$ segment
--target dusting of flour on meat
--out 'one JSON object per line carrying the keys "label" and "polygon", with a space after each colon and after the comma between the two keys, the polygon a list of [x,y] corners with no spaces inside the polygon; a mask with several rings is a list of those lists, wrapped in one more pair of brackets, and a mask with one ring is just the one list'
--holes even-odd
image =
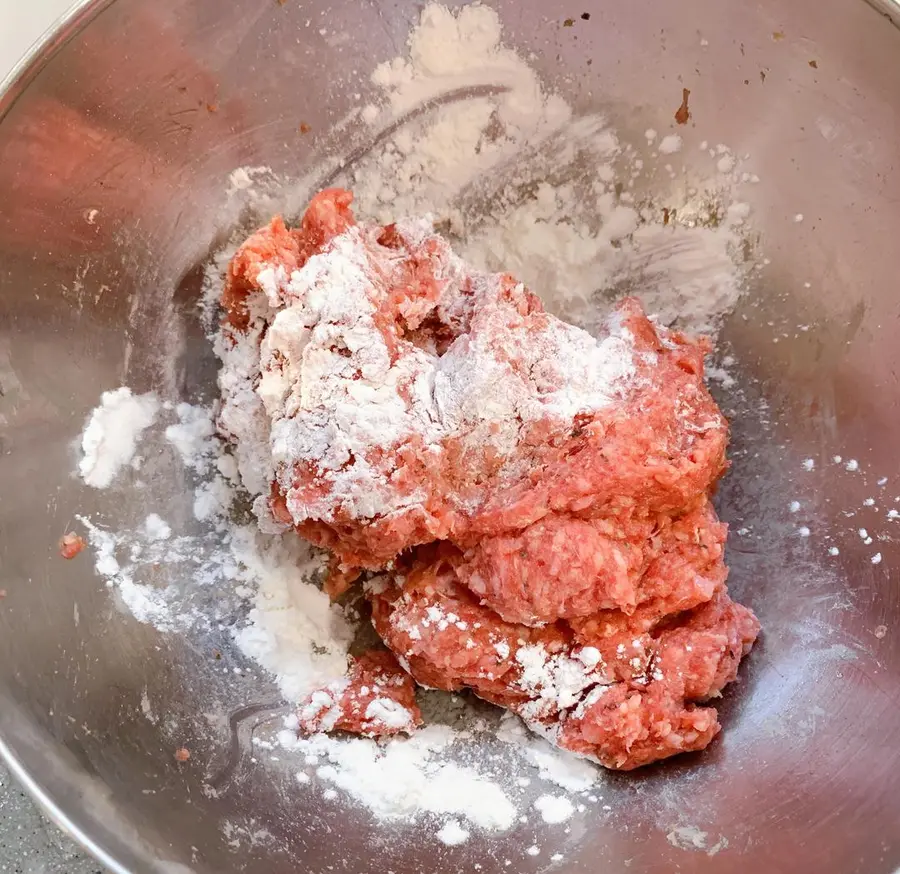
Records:
{"label": "dusting of flour on meat", "polygon": [[[295,525],[309,518],[330,518],[335,502],[353,518],[364,519],[400,511],[423,496],[391,488],[392,470],[370,462],[373,452],[382,453],[416,435],[425,452],[453,439],[462,455],[488,445],[501,457],[512,452],[523,430],[549,417],[565,421],[612,403],[634,372],[633,343],[627,330],[613,322],[613,332],[598,342],[581,330],[551,318],[543,331],[524,336],[509,328],[502,277],[469,272],[425,221],[397,223],[392,231],[409,245],[423,264],[429,258],[432,281],[444,285],[437,315],[450,331],[463,326],[477,312],[481,328],[443,352],[384,333],[387,301],[379,298],[378,276],[390,276],[395,255],[379,248],[370,231],[354,227],[335,239],[327,253],[312,256],[302,269],[288,276],[283,268],[261,267],[258,278],[272,307],[281,305],[261,341],[259,395],[271,424],[271,462],[288,496],[287,505]],[[330,488],[323,494],[292,501],[292,464],[315,464]],[[426,301],[403,302],[404,330],[414,332],[429,314]],[[230,402],[230,380],[225,387],[226,409],[241,401]]]}
{"label": "dusting of flour on meat", "polygon": [[[552,743],[612,768],[627,769],[708,745],[720,730],[715,710],[705,703],[731,681],[759,631],[754,614],[727,597],[724,534],[708,498],[725,467],[726,423],[703,382],[703,359],[710,346],[653,324],[635,300],[622,301],[596,338],[547,314],[537,297],[508,274],[485,274],[467,267],[425,222],[357,223],[347,191],[328,188],[314,197],[296,229],[276,218],[241,244],[230,263],[224,290],[223,345],[259,336],[259,382],[250,386],[262,399],[270,424],[271,486],[255,497],[257,510],[333,553],[328,591],[339,595],[365,570],[386,572],[366,588],[375,629],[397,660],[380,668],[380,685],[370,679],[375,651],[351,662],[351,679],[312,691],[299,705],[303,732],[339,729],[373,736],[416,725],[411,691],[400,697],[405,672],[423,686],[451,691],[465,688],[516,713]],[[375,719],[373,685],[394,690],[397,721],[382,707]]]}

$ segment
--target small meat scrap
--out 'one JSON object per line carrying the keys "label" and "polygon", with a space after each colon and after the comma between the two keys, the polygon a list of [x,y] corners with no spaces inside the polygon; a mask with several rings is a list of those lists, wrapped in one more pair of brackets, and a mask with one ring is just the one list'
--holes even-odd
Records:
{"label": "small meat scrap", "polygon": [[83,538],[79,535],[70,531],[62,537],[59,542],[59,552],[62,557],[68,560],[72,559],[80,553],[84,549],[86,544]]}
{"label": "small meat scrap", "polygon": [[385,651],[371,651],[354,660],[346,677],[312,693],[300,705],[298,712],[301,730],[307,734],[339,730],[368,737],[388,736],[403,732],[409,733],[422,723],[421,713],[415,701],[415,685],[412,678],[403,671],[392,653]]}

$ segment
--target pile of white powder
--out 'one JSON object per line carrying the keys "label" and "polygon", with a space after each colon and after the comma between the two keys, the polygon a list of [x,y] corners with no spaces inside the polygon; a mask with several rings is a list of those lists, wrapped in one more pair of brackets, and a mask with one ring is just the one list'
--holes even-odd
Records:
{"label": "pile of white powder", "polygon": [[[502,45],[499,19],[493,10],[474,4],[454,14],[435,4],[427,6],[409,41],[409,56],[380,65],[372,78],[385,91],[382,112],[394,120],[412,105],[467,86],[489,83],[508,87],[507,93],[452,104],[407,126],[355,167],[347,180],[363,216],[386,222],[408,215],[431,214],[449,224],[458,253],[470,263],[489,271],[509,271],[539,293],[552,310],[589,328],[610,302],[603,292],[613,287],[634,285],[648,310],[667,324],[678,323],[697,331],[714,331],[721,316],[733,308],[742,287],[732,254],[738,241],[734,228],[746,214],[743,203],[717,228],[696,227],[697,210],[684,202],[676,205],[688,224],[663,225],[660,212],[640,207],[631,191],[644,163],[630,146],[624,146],[601,115],[573,117],[571,109],[559,96],[546,92],[532,69],[516,53]],[[658,146],[659,155],[670,155],[682,148],[681,136],[669,135]],[[624,169],[628,173],[623,192],[620,176]]]}
{"label": "pile of white powder", "polygon": [[135,454],[138,441],[142,433],[154,423],[160,404],[153,393],[136,397],[128,387],[122,387],[102,394],[100,405],[93,411],[81,435],[80,446],[82,453],[78,469],[80,476],[87,485],[100,489],[108,487],[125,464],[133,464],[139,457]]}
{"label": "pile of white powder", "polygon": [[[593,328],[617,293],[635,293],[661,322],[699,332],[713,333],[740,297],[744,276],[735,258],[750,209],[737,192],[759,180],[726,145],[699,144],[710,160],[709,186],[677,188],[658,208],[636,193],[651,169],[662,169],[674,180],[678,175],[668,162],[685,146],[681,136],[648,131],[647,143],[623,143],[602,114],[576,116],[561,96],[547,91],[525,59],[503,44],[500,19],[493,9],[473,3],[455,12],[433,3],[426,5],[408,40],[408,53],[379,65],[371,76],[382,97],[360,112],[375,145],[348,166],[317,168],[297,180],[283,179],[264,167],[239,168],[230,176],[229,197],[257,212],[262,222],[273,213],[297,214],[323,179],[352,190],[357,216],[384,224],[412,216],[431,215],[465,260],[479,269],[510,272],[540,294],[550,310],[581,327]],[[422,114],[414,111],[424,103],[432,107]],[[380,133],[399,124],[387,139]],[[666,222],[662,205],[674,219]]]}
{"label": "pile of white powder", "polygon": [[[260,218],[310,196],[304,184],[328,174],[354,191],[358,216],[383,222],[430,214],[461,256],[483,270],[509,270],[544,297],[550,308],[590,330],[615,295],[636,285],[648,309],[664,322],[713,331],[738,300],[743,280],[733,258],[747,210],[742,203],[724,204],[715,227],[700,226],[704,216],[679,203],[683,224],[662,225],[659,212],[642,205],[632,192],[644,162],[633,145],[623,144],[601,116],[575,118],[564,99],[547,91],[527,63],[503,43],[497,12],[476,4],[455,12],[431,3],[424,9],[404,55],[378,66],[372,77],[382,98],[358,114],[374,136],[428,100],[434,108],[416,115],[340,175],[325,165],[298,182],[279,179],[266,168],[244,168],[232,174],[228,196],[260,211]],[[163,403],[153,394],[135,395],[126,387],[105,393],[82,433],[79,472],[86,484],[98,489],[133,488],[142,438],[160,428],[182,483],[185,472],[194,484],[193,515],[206,534],[181,535],[163,506],[150,507],[141,523],[120,529],[84,516],[97,570],[135,618],[164,632],[190,634],[198,628],[231,622],[236,649],[273,675],[286,701],[292,702],[342,674],[355,630],[353,617],[331,602],[313,582],[323,559],[292,534],[233,520],[232,506],[243,494],[265,494],[272,475],[266,398],[258,393],[258,334],[251,332],[241,343],[217,345],[227,402],[221,407]],[[494,733],[515,760],[499,774],[471,753],[479,735],[432,724],[409,738],[384,742],[326,737],[298,738],[294,718],[270,743],[297,756],[297,788],[317,780],[385,818],[423,818],[448,846],[464,842],[472,830],[504,830],[528,815],[549,826],[560,825],[587,805],[600,802],[598,769],[529,735],[515,717],[506,717]],[[206,278],[204,312],[212,325],[228,251],[216,257]],[[735,155],[713,149],[723,185],[742,181]],[[665,162],[684,145],[675,134],[663,137],[652,157]],[[241,440],[236,455],[217,438],[214,421]],[[481,95],[442,102],[441,96],[462,89]],[[171,580],[166,587],[149,582],[151,568]],[[243,603],[245,618],[235,624],[231,604]],[[190,576],[190,591],[177,581]]]}

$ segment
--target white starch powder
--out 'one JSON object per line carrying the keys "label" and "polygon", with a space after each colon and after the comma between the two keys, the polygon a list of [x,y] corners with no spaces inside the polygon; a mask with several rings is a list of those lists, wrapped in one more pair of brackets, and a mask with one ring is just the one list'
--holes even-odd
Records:
{"label": "white starch powder", "polygon": [[549,824],[558,824],[563,822],[570,818],[575,810],[571,801],[567,798],[563,796],[545,794],[538,797],[534,804],[535,808],[539,811],[542,817],[543,821]]}
{"label": "white starch powder", "polygon": [[139,439],[144,430],[153,424],[159,409],[159,402],[154,394],[134,395],[130,388],[122,387],[115,390],[104,392],[101,398],[101,404],[91,413],[81,437],[81,448],[83,455],[79,464],[79,473],[86,484],[98,489],[105,489],[111,484],[121,469],[132,462]]}
{"label": "white starch powder", "polygon": [[[423,813],[465,818],[474,825],[486,830],[507,830],[515,822],[518,811],[506,792],[498,783],[479,774],[474,768],[440,758],[457,740],[457,734],[444,726],[433,725],[422,728],[408,738],[397,738],[383,744],[364,738],[346,740],[323,735],[297,739],[292,731],[282,732],[280,738],[286,747],[316,760],[325,760],[315,769],[318,777],[342,789],[377,815],[388,819],[415,817]],[[459,838],[459,832],[451,827],[447,834]]]}

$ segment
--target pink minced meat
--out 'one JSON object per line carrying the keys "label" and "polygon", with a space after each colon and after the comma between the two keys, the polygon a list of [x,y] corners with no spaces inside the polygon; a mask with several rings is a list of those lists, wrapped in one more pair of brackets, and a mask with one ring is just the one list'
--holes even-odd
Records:
{"label": "pink minced meat", "polygon": [[[349,193],[330,189],[314,198],[298,229],[289,230],[279,218],[249,238],[231,261],[224,297],[226,337],[259,336],[259,368],[253,386],[269,421],[272,479],[268,505],[272,519],[333,552],[331,591],[338,594],[362,572],[381,572],[365,584],[376,630],[410,676],[426,687],[467,690],[515,712],[552,742],[613,768],[629,769],[684,751],[703,749],[720,729],[714,708],[702,705],[731,681],[760,629],[751,611],[731,601],[726,591],[725,530],[708,499],[726,465],[727,424],[703,382],[703,360],[710,346],[653,324],[635,300],[623,301],[596,338],[545,313],[539,299],[510,276],[481,273],[462,262],[424,220],[382,226],[355,223]],[[367,716],[372,687],[365,663],[353,667],[350,678],[312,695],[300,708],[305,731],[340,729],[371,735],[393,732],[390,721]],[[403,701],[413,726],[419,719],[405,687]]]}
{"label": "pink minced meat", "polygon": [[620,609],[630,613],[649,599],[660,599],[671,589],[677,600],[701,578],[724,582],[726,570],[722,560],[727,528],[717,520],[708,500],[699,507],[675,519],[665,513],[639,518],[582,518],[570,515],[552,514],[511,534],[485,538],[464,552],[464,562],[456,569],[462,581],[505,620],[529,625],[591,616],[601,610]]}
{"label": "pink minced meat", "polygon": [[300,727],[304,732],[341,731],[368,736],[383,736],[412,731],[422,723],[421,713],[415,701],[415,685],[410,675],[402,670],[393,654],[385,651],[370,651],[352,662],[347,676],[309,695],[300,705],[298,712]]}
{"label": "pink minced meat", "polygon": [[[522,716],[531,727],[557,744],[613,768],[628,769],[680,752],[703,749],[720,730],[715,709],[695,705],[716,695],[735,678],[739,661],[755,640],[759,627],[751,611],[728,598],[721,573],[692,586],[692,608],[670,614],[667,597],[646,603],[630,617],[620,610],[604,611],[576,628],[562,621],[538,629],[505,622],[460,583],[456,568],[463,559],[451,546],[420,548],[416,562],[402,566],[389,583],[381,577],[369,585],[375,628],[419,684],[452,691],[465,688]],[[698,579],[704,572],[702,560],[696,567]]]}
{"label": "pink minced meat", "polygon": [[[760,627],[752,612],[720,592],[714,599],[688,613],[676,616],[668,627],[660,627],[653,637],[640,639],[641,661],[647,663],[644,673],[627,681],[596,686],[575,708],[551,727],[552,738],[559,746],[595,759],[607,767],[628,770],[681,752],[704,749],[720,729],[715,708],[695,705],[718,695],[724,686],[736,678],[739,662],[754,643]],[[627,641],[618,644],[628,650]]]}
{"label": "pink minced meat", "polygon": [[545,313],[539,299],[511,277],[472,271],[426,223],[409,221],[384,228],[353,223],[347,192],[325,191],[313,201],[298,231],[288,231],[279,219],[247,240],[231,262],[224,298],[232,328],[243,328],[253,294],[278,308],[261,351],[261,372],[272,423],[275,467],[272,514],[336,555],[343,571],[378,570],[411,546],[447,539],[465,548],[489,537],[515,532],[552,514],[619,520],[683,511],[698,502],[725,469],[726,422],[702,382],[703,358],[708,346],[652,325],[635,300],[623,302],[598,339]]}

